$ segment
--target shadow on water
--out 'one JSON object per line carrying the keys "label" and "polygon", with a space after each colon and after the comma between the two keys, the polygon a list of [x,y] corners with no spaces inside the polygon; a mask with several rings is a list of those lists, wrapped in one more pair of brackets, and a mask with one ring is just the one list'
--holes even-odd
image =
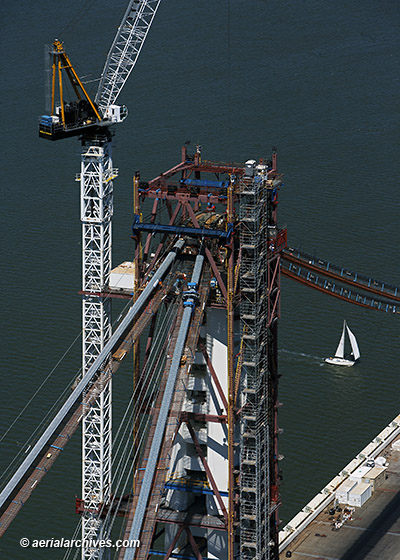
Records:
{"label": "shadow on water", "polygon": [[400,493],[397,493],[391,501],[386,506],[382,511],[366,529],[347,551],[341,556],[340,560],[363,560],[367,557],[368,553],[373,552],[377,544],[399,518],[400,514]]}

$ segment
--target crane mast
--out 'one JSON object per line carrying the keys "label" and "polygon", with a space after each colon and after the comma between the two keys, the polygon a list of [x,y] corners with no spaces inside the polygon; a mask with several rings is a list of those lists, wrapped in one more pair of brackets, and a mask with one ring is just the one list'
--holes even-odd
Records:
{"label": "crane mast", "polygon": [[[84,376],[111,336],[111,300],[102,295],[108,285],[111,268],[112,224],[113,204],[113,179],[118,174],[112,165],[110,132],[105,129],[105,134],[91,137],[85,137],[82,142],[81,167],[80,176],[82,237],[82,289],[83,293],[82,310],[83,345],[82,350],[82,366]],[[82,515],[82,538],[85,542],[103,537],[104,531],[103,523],[99,516],[100,508],[109,502],[111,493],[112,402],[111,379],[108,379],[102,392],[86,412],[82,421],[82,496],[84,507]],[[95,549],[85,544],[82,548],[82,559],[96,559],[101,557],[101,549]]]}

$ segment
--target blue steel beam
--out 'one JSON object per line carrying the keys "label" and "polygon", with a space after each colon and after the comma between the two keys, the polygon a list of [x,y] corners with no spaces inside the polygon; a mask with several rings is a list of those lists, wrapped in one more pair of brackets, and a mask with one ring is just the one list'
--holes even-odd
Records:
{"label": "blue steel beam", "polygon": [[[172,482],[168,482],[163,486],[167,489],[175,489],[184,492],[196,493],[200,494],[215,495],[214,491],[210,488],[202,486],[195,486],[187,484],[181,484],[178,482],[174,483]],[[220,495],[224,497],[228,497],[228,492],[224,491],[219,491]]]}
{"label": "blue steel beam", "polygon": [[196,228],[179,226],[145,223],[135,222],[132,227],[133,233],[135,236],[137,231],[144,231],[154,233],[171,233],[182,236],[197,237],[201,238],[204,237],[227,239],[232,234],[231,230],[226,231],[213,229],[201,228]]}
{"label": "blue steel beam", "polygon": [[191,186],[195,186],[211,188],[227,188],[229,185],[229,181],[217,181],[198,179],[184,179],[180,181],[182,182],[180,183]]}

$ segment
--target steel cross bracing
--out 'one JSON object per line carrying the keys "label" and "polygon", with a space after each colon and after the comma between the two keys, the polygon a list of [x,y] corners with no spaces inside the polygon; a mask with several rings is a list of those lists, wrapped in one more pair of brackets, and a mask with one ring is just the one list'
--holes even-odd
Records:
{"label": "steel cross bracing", "polygon": [[99,107],[103,116],[107,108],[115,103],[137,60],[161,0],[131,0],[125,13],[120,26],[109,52],[107,58],[102,74],[95,100]]}
{"label": "steel cross bracing", "polygon": [[[118,173],[112,166],[112,149],[110,135],[106,131],[105,136],[97,139],[89,138],[83,144],[80,175],[82,236],[82,290],[85,294],[83,298],[82,318],[83,324],[83,375],[88,370],[111,336],[111,300],[94,294],[105,291],[108,285],[111,268],[112,217],[113,211],[113,180]],[[98,513],[101,506],[109,502],[111,491],[111,440],[112,436],[111,413],[111,379],[105,386],[98,398],[93,402],[83,419],[82,436],[82,494],[85,510],[82,516],[82,537],[85,541],[102,538],[103,528]],[[103,550],[82,547],[82,559],[96,559],[101,557]]]}

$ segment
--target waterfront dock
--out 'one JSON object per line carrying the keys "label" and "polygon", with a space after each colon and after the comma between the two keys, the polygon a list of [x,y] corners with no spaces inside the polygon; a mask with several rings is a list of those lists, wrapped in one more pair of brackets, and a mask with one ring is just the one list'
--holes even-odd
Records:
{"label": "waterfront dock", "polygon": [[[400,416],[398,416],[348,465],[298,514],[280,531],[280,558],[331,560],[400,560],[400,444],[392,445],[400,440]],[[374,489],[371,497],[360,507],[354,508],[349,519],[342,524],[344,511],[348,506],[336,503],[335,496],[337,488],[357,470],[369,460],[379,457],[386,458],[386,469],[380,485]],[[338,530],[335,525],[341,525]]]}

